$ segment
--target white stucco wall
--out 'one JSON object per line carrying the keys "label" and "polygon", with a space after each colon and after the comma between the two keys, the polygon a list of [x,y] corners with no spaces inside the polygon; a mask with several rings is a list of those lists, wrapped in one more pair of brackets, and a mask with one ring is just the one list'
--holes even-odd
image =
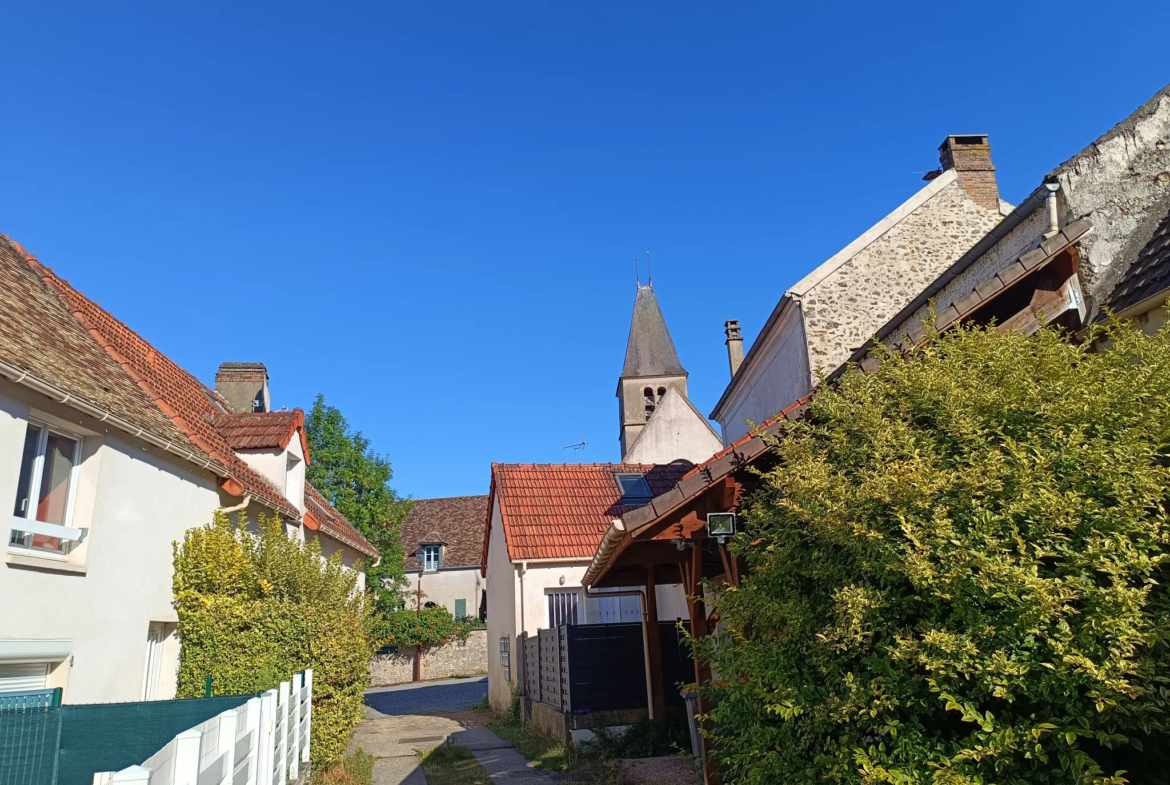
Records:
{"label": "white stucco wall", "polygon": [[742,370],[743,377],[737,379],[728,399],[716,414],[720,419],[724,446],[747,434],[749,428],[748,421],[759,425],[810,391],[810,373],[803,326],[798,302],[786,297],[782,311],[769,333],[759,339],[764,341],[754,362]]}
{"label": "white stucco wall", "polygon": [[[74,703],[141,700],[150,621],[177,622],[171,602],[172,544],[185,530],[210,522],[212,511],[222,504],[214,477],[175,461],[117,431],[13,385],[0,382],[0,511],[0,538],[7,549],[22,448],[30,410],[71,423],[85,438],[73,527],[90,529],[85,542],[70,555],[69,564],[85,572],[61,572],[44,568],[55,566],[45,559],[41,568],[13,563],[11,549],[0,567],[0,597],[6,598],[0,617],[0,639],[71,639],[72,664],[54,673],[55,684],[65,687],[65,700]],[[172,635],[163,648],[164,672],[160,680],[159,698],[173,698],[178,647]]]}
{"label": "white stucco wall", "polygon": [[518,613],[516,572],[508,558],[498,500],[493,500],[493,504],[487,562],[486,581],[488,592],[487,629],[489,700],[494,710],[501,711],[508,709],[512,689],[519,674],[513,666],[513,681],[504,680],[504,671],[500,663],[499,642],[501,637],[508,637],[514,650],[516,643],[516,621]]}
{"label": "white stucco wall", "polygon": [[[477,567],[445,568],[435,572],[422,573],[422,603],[432,602],[445,608],[453,614],[455,613],[455,600],[460,599],[466,600],[466,614],[477,618],[479,612],[481,595],[485,583],[480,574],[480,569]],[[415,608],[419,582],[419,574],[416,569],[407,573],[409,583],[406,592],[407,608]]]}
{"label": "white stucco wall", "polygon": [[[370,557],[338,541],[314,531],[308,530],[302,527],[295,527],[308,540],[315,540],[319,542],[323,556],[328,558],[340,550],[342,557],[342,561],[345,568],[352,571],[360,560],[363,566],[370,561]],[[363,568],[358,574],[357,589],[364,592],[366,584],[366,575]]]}
{"label": "white stucco wall", "polygon": [[703,416],[687,400],[684,394],[676,387],[669,387],[648,422],[635,439],[623,461],[630,463],[665,464],[677,460],[686,460],[696,464],[706,460],[722,448],[722,442]]}

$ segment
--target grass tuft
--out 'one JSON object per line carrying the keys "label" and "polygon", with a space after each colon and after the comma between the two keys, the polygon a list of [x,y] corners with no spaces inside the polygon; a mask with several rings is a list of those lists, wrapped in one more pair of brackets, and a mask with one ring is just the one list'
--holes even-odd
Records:
{"label": "grass tuft", "polygon": [[492,785],[491,778],[475,759],[471,749],[459,746],[441,746],[420,754],[421,763],[428,785]]}
{"label": "grass tuft", "polygon": [[348,755],[330,764],[314,773],[311,782],[315,785],[373,785],[373,776],[374,756],[359,748],[357,752],[352,755]]}

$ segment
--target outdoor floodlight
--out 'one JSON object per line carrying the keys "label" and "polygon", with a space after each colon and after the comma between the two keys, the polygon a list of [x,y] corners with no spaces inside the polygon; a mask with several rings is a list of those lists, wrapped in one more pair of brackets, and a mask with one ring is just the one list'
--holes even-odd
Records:
{"label": "outdoor floodlight", "polygon": [[732,536],[736,533],[736,513],[708,513],[707,518],[708,536],[724,538]]}

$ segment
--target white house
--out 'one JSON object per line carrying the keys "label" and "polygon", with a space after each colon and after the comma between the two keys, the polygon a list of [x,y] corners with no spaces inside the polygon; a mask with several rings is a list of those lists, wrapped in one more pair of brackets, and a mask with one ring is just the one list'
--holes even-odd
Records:
{"label": "white house", "polygon": [[488,511],[488,495],[467,496],[415,500],[410,512],[401,525],[401,538],[407,559],[407,607],[446,607],[455,618],[481,617],[486,604],[486,584],[480,572],[485,531],[484,524]]}
{"label": "white house", "polygon": [[[70,703],[126,701],[173,697],[179,648],[172,597],[172,544],[188,529],[208,523],[216,509],[229,509],[249,523],[264,509],[283,518],[292,537],[318,536],[326,553],[340,549],[349,567],[378,556],[372,546],[303,481],[309,460],[301,412],[270,412],[266,373],[258,363],[233,376],[233,364],[224,364],[222,392],[208,388],[9,239],[0,234],[0,502],[13,512],[0,520],[6,558],[0,568],[0,692],[61,687]],[[240,384],[254,386],[259,394],[233,406]]]}
{"label": "white house", "polygon": [[980,238],[997,226],[1013,208],[1000,200],[986,135],[951,135],[940,146],[942,170],[908,200],[785,292],[744,358],[738,321],[727,322],[727,339],[732,379],[710,416],[722,425],[723,444],[730,444],[749,432],[749,422],[760,424],[811,391],[821,370],[828,375],[840,366],[887,321],[933,281]]}
{"label": "white house", "polygon": [[[487,612],[489,679],[489,699],[494,709],[505,709],[516,684],[517,640],[519,635],[566,624],[584,624],[641,621],[641,601],[638,597],[586,598],[581,582],[602,537],[611,522],[674,486],[692,466],[687,462],[664,465],[618,464],[493,464],[488,528],[482,567],[488,588]],[[656,599],[660,621],[690,618],[680,584],[657,586]]]}

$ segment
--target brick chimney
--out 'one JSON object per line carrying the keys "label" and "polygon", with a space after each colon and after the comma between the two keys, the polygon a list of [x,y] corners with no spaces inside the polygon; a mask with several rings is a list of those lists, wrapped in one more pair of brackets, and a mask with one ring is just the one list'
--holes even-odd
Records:
{"label": "brick chimney", "polygon": [[215,389],[229,404],[233,412],[240,413],[270,411],[270,399],[266,366],[262,363],[225,362],[220,365],[215,378]]}
{"label": "brick chimney", "polygon": [[741,365],[744,357],[743,350],[743,343],[738,320],[727,320],[725,323],[726,344],[727,348],[731,377],[734,378],[736,373]]}
{"label": "brick chimney", "polygon": [[976,203],[985,208],[999,210],[999,197],[994,165],[991,159],[989,142],[986,133],[974,135],[949,135],[939,148],[941,165],[944,170],[954,169],[958,177],[958,184]]}

